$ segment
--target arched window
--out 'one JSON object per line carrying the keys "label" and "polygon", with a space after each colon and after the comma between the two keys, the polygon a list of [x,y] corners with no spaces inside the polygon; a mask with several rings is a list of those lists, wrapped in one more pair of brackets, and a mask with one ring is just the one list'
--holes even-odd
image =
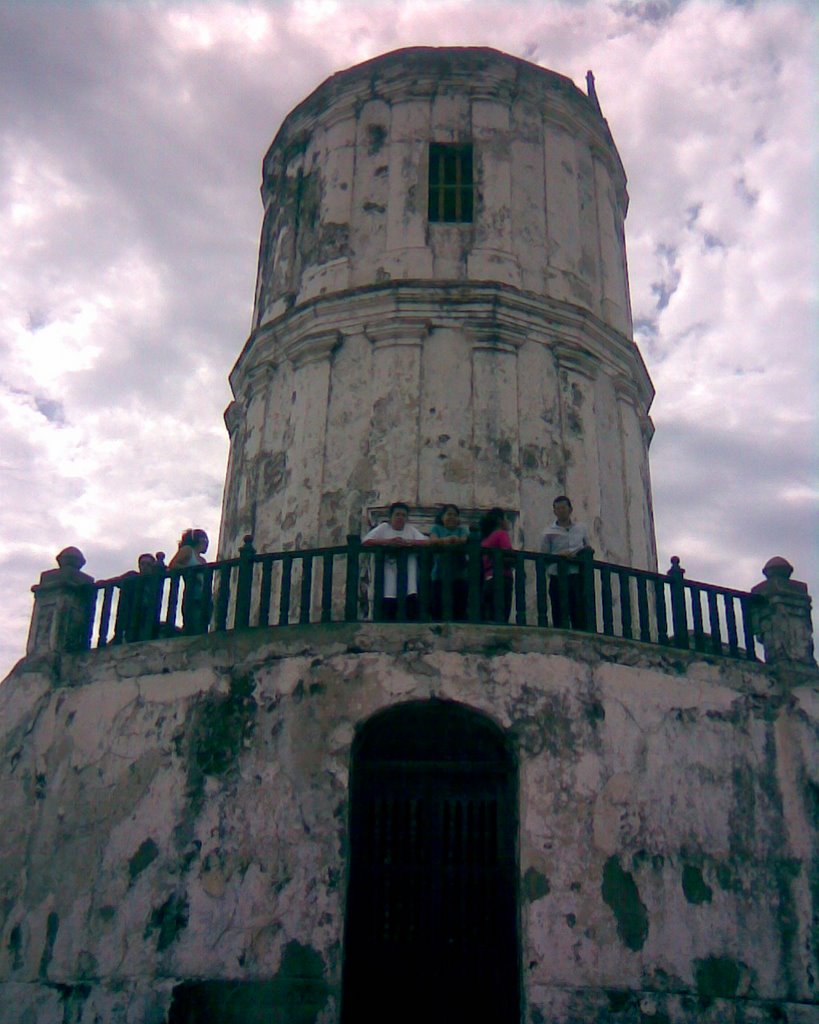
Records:
{"label": "arched window", "polygon": [[520,1011],[516,853],[517,843],[517,771],[503,731],[485,716],[456,703],[436,700],[399,705],[373,717],[362,728],[353,747],[350,822],[350,869],[345,930],[343,1024],[458,1024],[462,1021],[518,1024]]}

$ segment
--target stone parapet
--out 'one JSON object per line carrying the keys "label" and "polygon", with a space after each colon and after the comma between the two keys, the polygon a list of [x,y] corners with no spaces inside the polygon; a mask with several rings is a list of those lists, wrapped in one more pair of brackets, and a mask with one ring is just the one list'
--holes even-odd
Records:
{"label": "stone parapet", "polygon": [[[653,1018],[684,1024],[787,1020],[807,1024],[816,1008],[816,965],[810,942],[809,864],[814,832],[806,813],[817,708],[814,687],[783,693],[765,666],[601,637],[494,627],[346,623],[170,639],[63,656],[60,691],[20,669],[0,689],[1,889],[7,914],[0,935],[0,1003],[10,1024],[60,1024],[65,1019],[137,1020],[153,1024],[179,1019],[184,1008],[218,1007],[222,1024],[249,1020],[257,998],[276,1019],[296,1021],[306,1005],[324,1024],[337,1024],[341,999],[351,756],[358,729],[387,708],[414,702],[456,702],[502,729],[519,765],[519,833],[516,877],[525,1019],[633,1024]],[[246,1016],[220,1012],[231,993]]]}
{"label": "stone parapet", "polygon": [[806,583],[790,579],[794,569],[786,559],[777,556],[770,559],[763,568],[764,582],[757,584],[751,591],[755,598],[754,613],[755,631],[764,646],[766,663],[792,682],[808,678],[819,678],[819,670],[814,655],[813,631],[811,611],[811,600]]}
{"label": "stone parapet", "polygon": [[39,584],[32,587],[35,600],[26,651],[28,657],[59,652],[78,651],[88,647],[94,594],[90,585],[94,583],[94,578],[81,570],[86,561],[82,553],[77,547],[66,547],[56,557],[59,568],[42,572]]}

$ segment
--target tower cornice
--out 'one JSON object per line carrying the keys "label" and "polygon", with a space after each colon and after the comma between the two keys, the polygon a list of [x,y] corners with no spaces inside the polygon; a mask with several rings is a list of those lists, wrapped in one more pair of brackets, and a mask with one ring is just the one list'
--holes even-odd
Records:
{"label": "tower cornice", "polygon": [[601,359],[596,355],[588,350],[588,347],[573,342],[564,342],[555,343],[552,347],[558,366],[562,369],[567,369],[593,380],[599,371],[601,364]]}
{"label": "tower cornice", "polygon": [[655,393],[636,343],[582,307],[550,299],[495,282],[433,283],[426,281],[393,281],[313,298],[256,329],[248,339],[229,377],[235,395],[241,394],[254,367],[290,359],[292,354],[303,362],[314,348],[323,357],[347,336],[360,332],[376,342],[415,344],[435,327],[464,328],[476,345],[484,346],[492,338],[516,348],[529,340],[551,347],[560,346],[565,358],[592,360],[618,379],[632,382],[638,401],[647,413]]}

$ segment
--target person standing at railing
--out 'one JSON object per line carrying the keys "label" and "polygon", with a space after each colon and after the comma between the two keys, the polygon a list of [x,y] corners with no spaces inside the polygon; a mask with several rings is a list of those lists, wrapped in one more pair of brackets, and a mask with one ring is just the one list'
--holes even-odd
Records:
{"label": "person standing at railing", "polygon": [[[185,589],[182,603],[183,625],[185,633],[206,632],[210,613],[210,595],[205,593],[204,581],[202,573],[194,573],[185,578]],[[188,569],[207,564],[204,556],[209,544],[207,533],[201,529],[189,529],[184,532],[180,540],[178,550],[169,563],[168,569]]]}
{"label": "person standing at railing", "polygon": [[[437,548],[457,548],[450,556],[435,554],[431,573],[432,593],[432,614],[435,619],[443,618],[444,605],[443,588],[447,580],[451,581],[452,597],[452,619],[457,620],[465,620],[467,611],[468,581],[466,547],[469,536],[469,528],[460,523],[460,511],[457,505],[451,503],[444,505],[430,531],[430,542]],[[450,572],[447,574],[444,562],[448,557]]]}
{"label": "person standing at railing", "polygon": [[501,619],[495,600],[495,556],[490,553],[492,548],[497,548],[504,552],[513,550],[504,511],[496,506],[483,516],[480,523],[481,541],[481,548],[487,550],[482,556],[482,582],[481,601],[482,617],[484,621],[507,622],[511,611],[513,591],[513,572],[509,557],[502,554],[503,592],[503,618]]}
{"label": "person standing at railing", "polygon": [[[383,546],[391,548],[415,547],[428,544],[429,540],[422,532],[408,523],[409,508],[404,502],[394,502],[389,509],[389,522],[383,522],[368,532],[362,540],[362,547]],[[382,619],[394,622],[397,618],[398,596],[398,563],[395,557],[386,556],[384,560],[384,582],[382,600]],[[407,559],[407,579],[406,612],[407,620],[417,620],[419,612],[418,603],[418,558],[411,554]]]}
{"label": "person standing at railing", "polygon": [[[584,524],[572,522],[573,507],[569,498],[563,494],[553,500],[554,522],[544,532],[541,549],[544,553],[554,555],[567,560],[568,565],[566,581],[567,587],[568,605],[566,617],[572,628],[583,629],[585,625],[583,594],[582,566],[577,556],[590,547],[588,529]],[[551,563],[547,568],[553,625],[559,627],[564,620],[564,609],[561,583],[557,564]]]}
{"label": "person standing at railing", "polygon": [[159,578],[164,572],[164,567],[159,564],[155,556],[149,553],[143,553],[138,556],[138,572],[130,570],[117,580],[120,594],[118,603],[114,635],[115,642],[129,642],[138,640],[155,638],[158,634],[159,608],[161,597],[161,586]]}

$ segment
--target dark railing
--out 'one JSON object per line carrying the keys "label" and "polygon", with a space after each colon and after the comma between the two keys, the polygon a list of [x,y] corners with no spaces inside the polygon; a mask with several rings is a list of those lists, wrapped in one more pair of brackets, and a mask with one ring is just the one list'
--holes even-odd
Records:
{"label": "dark railing", "polygon": [[[87,646],[101,648],[112,644],[246,628],[391,619],[398,621],[461,621],[473,623],[511,623],[520,627],[565,628],[723,656],[756,660],[749,593],[687,580],[677,558],[666,575],[593,560],[591,552],[571,563],[562,557],[526,551],[481,550],[474,537],[467,546],[466,571],[462,551],[430,545],[413,548],[362,547],[359,537],[352,535],[344,546],[258,554],[247,537],[238,558],[154,575],[134,575],[95,583]],[[407,594],[411,559],[417,560],[418,598]],[[395,599],[384,599],[385,575],[394,574],[397,580]],[[492,581],[483,580],[483,557],[492,563]],[[431,582],[432,559],[438,559],[440,584]]]}

